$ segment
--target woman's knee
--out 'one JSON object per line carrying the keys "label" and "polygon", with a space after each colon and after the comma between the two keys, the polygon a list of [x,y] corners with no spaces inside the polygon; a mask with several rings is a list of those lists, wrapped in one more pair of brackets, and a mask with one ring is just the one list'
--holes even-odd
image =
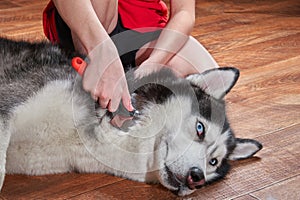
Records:
{"label": "woman's knee", "polygon": [[201,65],[201,69],[206,69],[218,67],[218,65],[214,58],[212,56],[202,44],[196,39],[193,37],[191,35],[186,43],[177,54],[176,56],[178,59],[182,59],[194,66],[198,66],[199,68]]}
{"label": "woman's knee", "polygon": [[103,0],[99,1],[95,0],[91,0],[92,4],[92,5],[99,20],[105,29],[108,33],[111,33],[115,27],[117,23],[118,17],[118,1],[116,0]]}

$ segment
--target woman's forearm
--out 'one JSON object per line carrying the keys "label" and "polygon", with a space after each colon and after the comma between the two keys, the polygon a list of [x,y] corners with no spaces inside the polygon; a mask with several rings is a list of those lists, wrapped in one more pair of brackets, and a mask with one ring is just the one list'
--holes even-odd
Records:
{"label": "woman's forearm", "polygon": [[[154,49],[150,57],[148,62],[158,62],[162,64],[166,64],[184,45],[187,41],[192,30],[194,26],[195,20],[195,16],[194,7],[193,3],[189,3],[191,4],[182,8],[179,4],[173,3],[176,4],[172,7],[170,20],[158,39]],[[192,2],[194,1],[189,1]]]}
{"label": "woman's forearm", "polygon": [[87,53],[88,53],[94,49],[96,45],[109,38],[109,37],[106,31],[99,20],[96,13],[93,8],[91,1],[87,0],[53,0],[54,3],[58,11],[63,19],[70,28],[72,32],[76,34],[80,41],[83,45]]}

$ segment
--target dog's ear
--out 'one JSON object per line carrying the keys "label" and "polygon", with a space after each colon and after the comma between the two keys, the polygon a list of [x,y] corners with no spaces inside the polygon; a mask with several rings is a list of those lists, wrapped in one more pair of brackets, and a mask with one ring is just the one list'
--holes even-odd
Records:
{"label": "dog's ear", "polygon": [[245,159],[251,157],[256,153],[262,149],[262,144],[255,140],[250,139],[246,139],[236,138],[235,141],[236,141],[236,145],[233,151],[229,156],[229,160],[236,160]]}
{"label": "dog's ear", "polygon": [[217,68],[206,71],[204,73],[200,74],[195,74],[187,76],[186,79],[190,81],[192,85],[201,88],[205,92],[210,95],[217,99],[222,99],[231,89],[234,86],[238,79],[239,75],[239,70],[235,68],[229,67],[225,68]]}

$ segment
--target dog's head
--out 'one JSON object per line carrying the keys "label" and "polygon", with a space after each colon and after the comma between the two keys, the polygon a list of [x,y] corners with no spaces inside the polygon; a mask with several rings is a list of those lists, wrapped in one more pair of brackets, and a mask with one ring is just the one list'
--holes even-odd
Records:
{"label": "dog's head", "polygon": [[225,176],[229,169],[228,160],[246,159],[252,156],[262,148],[261,144],[255,140],[235,138],[226,117],[224,97],[231,89],[235,84],[239,76],[239,71],[234,68],[219,68],[207,71],[201,74],[190,75],[185,79],[178,82],[173,80],[167,75],[163,78],[157,78],[152,81],[156,83],[162,80],[158,85],[164,85],[156,88],[152,83],[142,87],[138,93],[139,98],[138,102],[144,102],[148,99],[162,105],[158,110],[160,111],[151,117],[154,118],[153,127],[163,121],[163,135],[160,136],[162,142],[161,149],[165,149],[161,155],[160,169],[158,171],[158,178],[161,184],[181,196],[189,194],[205,185]]}

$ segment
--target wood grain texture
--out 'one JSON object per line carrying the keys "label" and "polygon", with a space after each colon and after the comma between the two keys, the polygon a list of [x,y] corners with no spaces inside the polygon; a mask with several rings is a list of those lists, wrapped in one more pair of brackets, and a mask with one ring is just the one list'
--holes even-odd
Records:
{"label": "wood grain texture", "polygon": [[252,193],[251,195],[259,199],[299,199],[300,195],[300,175],[297,176],[292,178],[289,178],[286,180],[276,184],[276,182],[273,186],[265,188],[256,192]]}
{"label": "wood grain texture", "polygon": [[121,178],[111,176],[103,174],[78,174],[73,173],[69,174],[63,174],[40,176],[11,175],[6,176],[6,182],[11,184],[5,184],[5,190],[0,196],[9,199],[17,199],[21,198],[28,199],[37,199],[41,198],[48,199],[64,199],[81,194],[82,193],[89,192],[100,187],[104,187],[108,185],[114,184],[122,180]]}
{"label": "wood grain texture", "polygon": [[[300,166],[299,162],[300,152],[300,31],[300,0],[262,0],[258,1],[246,0],[239,1],[233,0],[196,0],[196,23],[192,35],[205,46],[221,66],[234,66],[240,68],[241,76],[236,86],[227,97],[229,119],[237,136],[255,138],[263,143],[264,149],[251,159],[232,163],[233,167],[228,176],[223,180],[203,188],[185,199],[227,199],[246,200],[274,198],[279,199],[300,199]],[[149,185],[102,174],[73,174],[67,174],[31,177],[20,175],[8,175],[6,179],[0,199],[163,199],[181,199],[160,185]],[[35,41],[45,39],[42,29],[41,14],[48,0],[1,0],[0,5],[0,35],[11,38]]]}
{"label": "wood grain texture", "polygon": [[249,195],[245,195],[241,196],[233,199],[236,200],[257,200],[257,198],[255,198]]}

